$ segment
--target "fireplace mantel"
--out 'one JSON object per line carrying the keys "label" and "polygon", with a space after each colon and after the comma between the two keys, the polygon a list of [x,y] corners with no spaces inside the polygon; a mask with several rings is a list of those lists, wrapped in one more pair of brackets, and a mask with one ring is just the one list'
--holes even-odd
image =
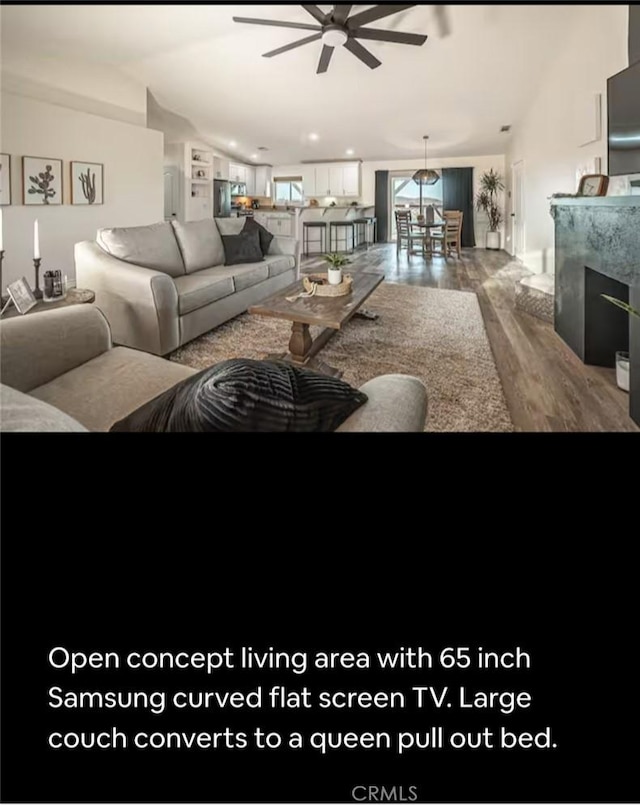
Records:
{"label": "fireplace mantel", "polygon": [[640,310],[640,196],[585,197],[552,199],[551,213],[555,221],[555,330],[585,363],[614,367],[616,350],[629,350],[631,357],[630,415],[640,425],[640,321],[604,300],[601,294],[607,294],[630,302],[633,307]]}

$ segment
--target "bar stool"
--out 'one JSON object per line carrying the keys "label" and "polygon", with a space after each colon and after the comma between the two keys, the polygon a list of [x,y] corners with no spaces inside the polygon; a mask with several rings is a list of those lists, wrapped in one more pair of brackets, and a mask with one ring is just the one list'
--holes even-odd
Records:
{"label": "bar stool", "polygon": [[[303,222],[303,252],[305,256],[309,256],[309,246],[313,243],[320,243],[320,253],[326,252],[326,222],[314,221],[310,222]],[[309,231],[314,229],[320,230],[320,238],[316,240],[309,240]]]}
{"label": "bar stool", "polygon": [[357,248],[364,243],[368,248],[368,233],[369,219],[365,217],[363,218],[359,218],[353,219],[355,244],[353,245]]}
{"label": "bar stool", "polygon": [[[335,251],[339,252],[338,245],[339,241],[343,240],[345,247],[344,252],[349,251],[347,248],[349,241],[349,231],[351,234],[351,247],[350,252],[354,252],[354,221],[330,221],[329,238],[329,247],[330,251],[334,252],[334,233],[335,235]],[[340,229],[345,229],[344,237],[340,239]]]}

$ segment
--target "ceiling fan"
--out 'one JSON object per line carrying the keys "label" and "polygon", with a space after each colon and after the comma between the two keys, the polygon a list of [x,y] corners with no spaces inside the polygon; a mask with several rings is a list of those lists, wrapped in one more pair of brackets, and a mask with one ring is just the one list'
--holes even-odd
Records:
{"label": "ceiling fan", "polygon": [[382,63],[358,41],[359,39],[419,46],[423,45],[427,39],[427,35],[422,35],[363,27],[368,23],[376,21],[413,7],[417,4],[404,5],[392,4],[374,6],[349,17],[353,5],[343,4],[334,5],[332,11],[325,13],[316,5],[302,4],[303,8],[315,19],[317,24],[310,24],[241,17],[233,17],[234,22],[314,31],[312,35],[266,53],[262,56],[270,58],[307,44],[321,40],[323,45],[317,70],[318,74],[327,72],[336,47],[343,46],[373,70]]}

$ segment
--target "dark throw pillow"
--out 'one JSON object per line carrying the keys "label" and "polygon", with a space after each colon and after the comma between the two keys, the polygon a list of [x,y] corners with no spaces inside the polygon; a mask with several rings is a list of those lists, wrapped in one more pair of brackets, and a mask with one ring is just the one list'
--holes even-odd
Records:
{"label": "dark throw pillow", "polygon": [[303,368],[296,367],[284,361],[264,361],[245,359],[230,359],[197,373],[164,392],[112,426],[111,431],[134,432],[330,432],[335,430],[357,409],[367,401],[367,396],[343,381]]}
{"label": "dark throw pillow", "polygon": [[244,228],[238,235],[223,235],[222,238],[225,255],[225,265],[229,266],[247,263],[261,262],[264,258],[260,245],[259,234],[257,229],[251,229],[247,230]]}
{"label": "dark throw pillow", "polygon": [[258,230],[260,246],[263,256],[267,256],[270,245],[274,237],[274,235],[267,230],[264,226],[255,221],[254,217],[247,217],[242,231],[249,230],[247,231]]}

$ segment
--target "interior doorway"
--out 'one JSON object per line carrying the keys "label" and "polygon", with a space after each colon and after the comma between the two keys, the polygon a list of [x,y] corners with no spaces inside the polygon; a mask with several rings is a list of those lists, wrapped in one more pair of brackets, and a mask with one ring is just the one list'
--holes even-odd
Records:
{"label": "interior doorway", "polygon": [[512,230],[512,252],[514,257],[523,260],[525,251],[525,228],[524,195],[524,161],[520,161],[512,164],[512,210],[511,214]]}

